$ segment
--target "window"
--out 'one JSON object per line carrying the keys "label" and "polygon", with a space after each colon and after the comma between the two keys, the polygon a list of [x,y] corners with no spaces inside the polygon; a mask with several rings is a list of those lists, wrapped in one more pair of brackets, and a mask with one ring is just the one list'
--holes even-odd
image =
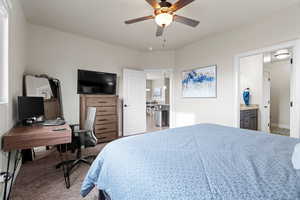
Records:
{"label": "window", "polygon": [[7,103],[8,101],[8,49],[9,51],[8,44],[8,16],[7,7],[4,0],[0,0],[0,103]]}

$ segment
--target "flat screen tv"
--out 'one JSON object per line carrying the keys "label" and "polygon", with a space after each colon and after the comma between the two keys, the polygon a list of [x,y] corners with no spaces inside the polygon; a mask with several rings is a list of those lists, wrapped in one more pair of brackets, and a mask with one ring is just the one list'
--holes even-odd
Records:
{"label": "flat screen tv", "polygon": [[82,70],[78,70],[78,94],[104,94],[115,95],[116,93],[116,89],[117,75],[112,73],[99,72],[93,71]]}

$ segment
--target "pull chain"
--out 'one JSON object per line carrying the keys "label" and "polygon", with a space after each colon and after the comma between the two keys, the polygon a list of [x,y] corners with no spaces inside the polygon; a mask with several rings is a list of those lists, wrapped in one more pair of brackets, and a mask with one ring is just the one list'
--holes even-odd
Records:
{"label": "pull chain", "polygon": [[166,36],[163,40],[162,48],[164,49],[166,46],[166,41],[167,43]]}

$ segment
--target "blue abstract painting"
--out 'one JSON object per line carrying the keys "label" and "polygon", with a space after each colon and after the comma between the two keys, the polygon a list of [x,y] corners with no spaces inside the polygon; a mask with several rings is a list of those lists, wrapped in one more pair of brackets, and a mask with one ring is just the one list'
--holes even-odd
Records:
{"label": "blue abstract painting", "polygon": [[217,74],[216,70],[217,66],[215,65],[211,65],[213,66],[199,68],[197,69],[186,71],[183,72],[182,87],[182,93],[183,97],[204,98],[210,98],[215,97],[218,95],[216,94],[217,88],[216,90],[217,82]]}

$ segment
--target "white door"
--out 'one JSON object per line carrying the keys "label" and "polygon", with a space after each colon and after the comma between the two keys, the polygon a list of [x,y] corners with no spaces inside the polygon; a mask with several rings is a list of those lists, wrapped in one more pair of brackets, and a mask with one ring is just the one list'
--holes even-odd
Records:
{"label": "white door", "polygon": [[146,132],[146,76],[144,71],[133,70],[129,69],[123,69],[123,100],[124,98],[123,107],[123,135],[126,136]]}
{"label": "white door", "polygon": [[266,132],[270,132],[270,103],[271,85],[270,72],[264,71],[263,74],[263,98],[261,114],[261,130]]}

